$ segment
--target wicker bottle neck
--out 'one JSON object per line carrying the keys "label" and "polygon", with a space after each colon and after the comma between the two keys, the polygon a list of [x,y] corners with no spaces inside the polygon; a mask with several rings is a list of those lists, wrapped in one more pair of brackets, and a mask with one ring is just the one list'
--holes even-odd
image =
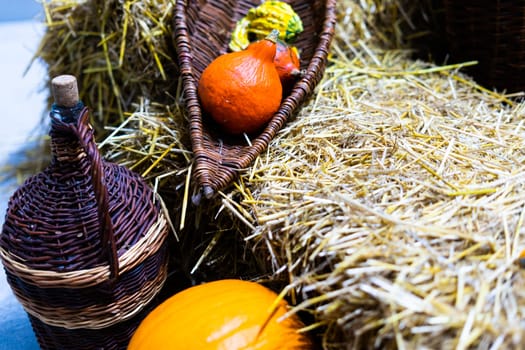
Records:
{"label": "wicker bottle neck", "polygon": [[83,101],[79,101],[76,105],[72,107],[68,107],[60,106],[56,104],[53,104],[50,112],[53,122],[60,121],[64,123],[77,123],[80,114],[84,107]]}
{"label": "wicker bottle neck", "polygon": [[51,139],[52,162],[48,170],[49,174],[60,182],[68,182],[72,184],[81,183],[87,180],[91,184],[83,189],[88,191],[84,194],[89,197],[89,192],[93,193],[96,203],[98,221],[103,254],[109,262],[111,278],[118,276],[118,256],[114,234],[114,230],[109,211],[109,199],[103,162],[94,138],[94,131],[89,122],[89,114],[87,109],[80,100],[74,107],[67,107],[53,105],[50,115],[52,121],[50,133]]}
{"label": "wicker bottle neck", "polygon": [[71,168],[77,171],[89,167],[89,165],[86,161],[85,156],[85,151],[80,142],[77,132],[79,120],[84,106],[81,101],[77,105],[71,108],[53,105],[50,113],[51,121],[51,129],[49,133],[51,140],[51,147],[53,166],[60,172],[66,174],[70,172]]}

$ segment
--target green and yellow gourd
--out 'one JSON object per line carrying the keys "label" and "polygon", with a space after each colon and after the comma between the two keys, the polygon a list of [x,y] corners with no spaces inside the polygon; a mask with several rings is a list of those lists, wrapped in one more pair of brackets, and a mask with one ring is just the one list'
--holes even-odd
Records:
{"label": "green and yellow gourd", "polygon": [[267,36],[273,30],[278,30],[280,33],[279,39],[289,43],[294,40],[298,34],[304,30],[302,22],[300,18],[290,5],[281,1],[266,1],[260,5],[249,10],[246,16],[241,19],[237,24],[232,34],[232,38],[229,45],[230,51],[239,51],[245,49],[250,43],[250,41],[259,40]]}

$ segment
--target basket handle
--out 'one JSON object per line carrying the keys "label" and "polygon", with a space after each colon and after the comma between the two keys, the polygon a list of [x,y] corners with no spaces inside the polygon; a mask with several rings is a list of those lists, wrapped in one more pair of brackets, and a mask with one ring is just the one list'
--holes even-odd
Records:
{"label": "basket handle", "polygon": [[[94,192],[97,203],[97,211],[102,248],[105,252],[108,258],[110,274],[110,281],[118,276],[119,270],[118,256],[113,226],[109,212],[109,195],[106,184],[103,162],[94,137],[94,131],[89,122],[89,111],[87,107],[83,107],[80,112],[74,128],[73,129],[81,146],[85,151],[90,162],[90,173]],[[76,108],[79,104],[79,98],[76,77],[69,75],[62,75],[52,79],[52,88],[56,106],[64,108]]]}

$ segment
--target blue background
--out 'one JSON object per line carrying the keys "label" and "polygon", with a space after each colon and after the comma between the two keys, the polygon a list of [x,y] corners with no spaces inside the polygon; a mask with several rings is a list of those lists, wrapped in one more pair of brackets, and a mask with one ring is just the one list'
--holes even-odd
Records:
{"label": "blue background", "polygon": [[[41,22],[42,4],[32,0],[0,0],[0,77],[0,98],[2,127],[0,131],[0,169],[11,162],[15,161],[18,153],[31,139],[45,107],[45,97],[41,87],[45,70],[39,63],[35,64],[27,71],[29,64],[39,42],[43,29]],[[6,282],[4,273],[0,263],[0,350],[35,350],[39,348],[25,312],[14,296]],[[0,188],[0,224],[3,224],[8,199],[17,184],[11,184],[1,183]]]}
{"label": "blue background", "polygon": [[0,0],[0,21],[16,21],[33,19],[41,12],[42,6],[41,4],[35,1],[31,0]]}

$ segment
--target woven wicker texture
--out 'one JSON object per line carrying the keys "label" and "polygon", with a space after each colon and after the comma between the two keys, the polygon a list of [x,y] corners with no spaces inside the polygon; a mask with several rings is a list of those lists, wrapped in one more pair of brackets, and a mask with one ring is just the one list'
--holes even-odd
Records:
{"label": "woven wicker texture", "polygon": [[512,92],[525,90],[525,1],[466,0],[460,1],[444,0],[445,14],[445,28],[451,56],[454,61],[462,61],[477,60],[479,64],[466,70],[473,75],[477,81],[491,88],[505,89]]}
{"label": "woven wicker texture", "polygon": [[146,308],[142,309],[139,314],[132,318],[106,328],[102,332],[98,329],[94,329],[84,328],[75,330],[73,337],[71,331],[65,328],[51,326],[44,323],[36,317],[29,315],[29,319],[34,330],[41,348],[44,349],[93,349],[116,350],[125,350],[130,339],[142,320],[153,308],[153,304],[149,304]]}
{"label": "woven wicker texture", "polygon": [[[121,166],[102,160],[89,125],[89,111],[80,103],[73,108],[61,109],[54,107],[51,113],[51,135],[52,162],[43,172],[28,179],[11,197],[0,240],[0,253],[9,284],[29,315],[41,347],[45,349],[63,349],[124,348],[142,316],[141,312],[149,307],[167,279],[167,221],[153,192],[138,175]],[[90,333],[90,339],[80,335]]]}
{"label": "woven wicker texture", "polygon": [[195,160],[194,176],[204,195],[209,198],[226,186],[236,177],[239,171],[249,166],[261,152],[265,150],[269,143],[292,115],[311,94],[323,75],[327,56],[335,25],[335,0],[293,0],[287,1],[303,21],[304,30],[293,43],[301,52],[301,68],[307,71],[295,85],[289,95],[284,98],[278,111],[260,134],[251,136],[249,144],[245,138],[233,138],[215,132],[212,121],[202,112],[197,93],[197,84],[202,72],[209,63],[220,54],[227,52],[231,33],[237,21],[247,14],[249,9],[260,4],[260,0],[242,1],[230,0],[216,1],[196,0],[198,1],[178,0],[176,5],[175,34],[177,53],[184,90],[185,103],[190,121],[190,133]]}

